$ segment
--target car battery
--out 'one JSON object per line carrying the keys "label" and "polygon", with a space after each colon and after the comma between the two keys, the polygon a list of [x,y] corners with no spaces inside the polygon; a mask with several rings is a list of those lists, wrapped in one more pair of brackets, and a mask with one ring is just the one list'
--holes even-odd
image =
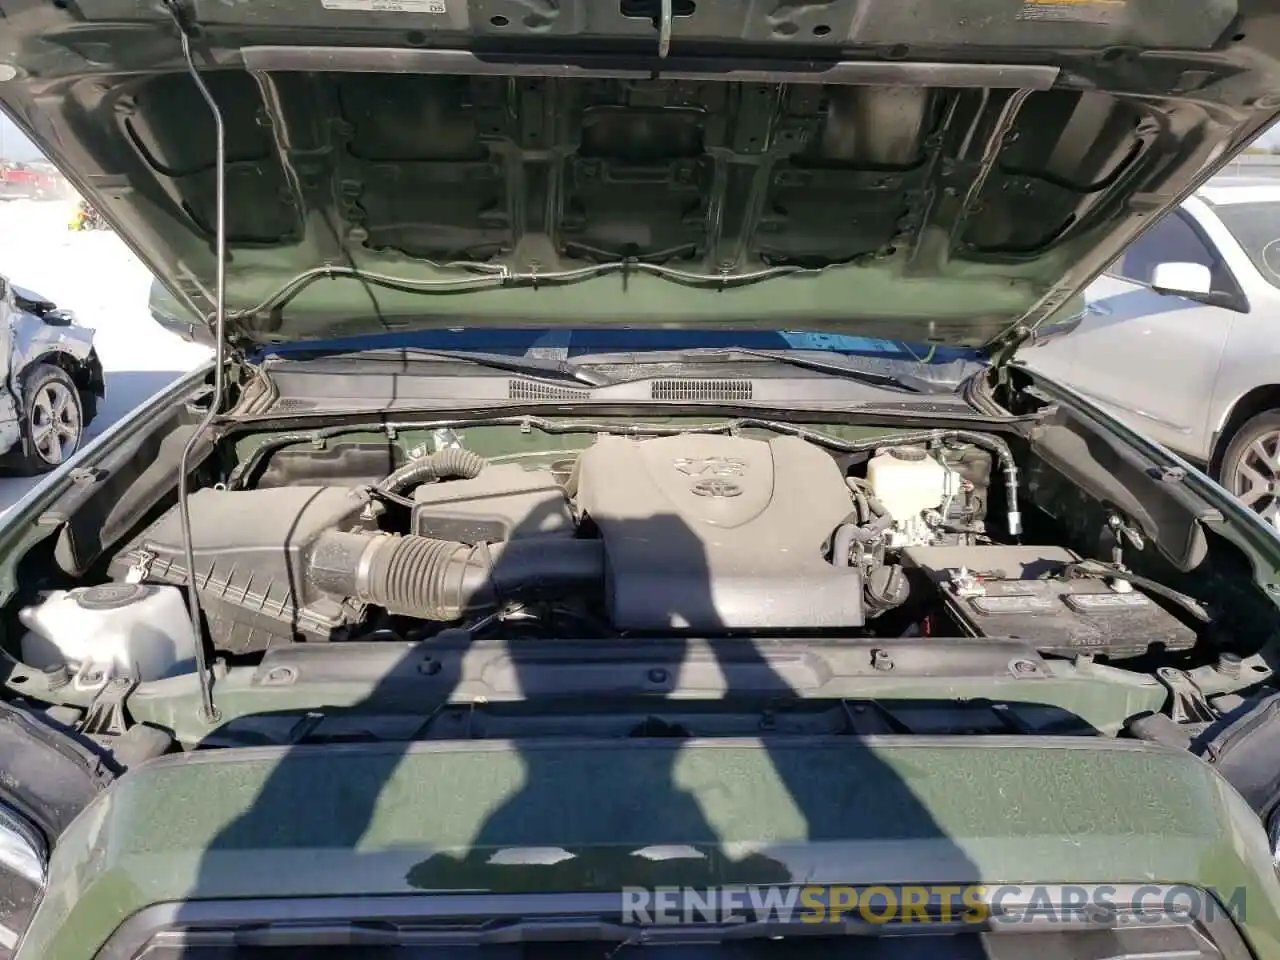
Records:
{"label": "car battery", "polygon": [[1192,647],[1198,638],[1195,632],[1148,595],[1127,582],[1088,577],[1066,577],[1063,571],[1082,558],[1063,548],[1031,546],[912,546],[902,551],[902,564],[916,582],[926,579],[938,593],[949,615],[964,632],[974,636],[1022,639],[1042,652],[1069,656],[1090,653],[1114,659],[1139,656],[1153,649],[1177,651]]}

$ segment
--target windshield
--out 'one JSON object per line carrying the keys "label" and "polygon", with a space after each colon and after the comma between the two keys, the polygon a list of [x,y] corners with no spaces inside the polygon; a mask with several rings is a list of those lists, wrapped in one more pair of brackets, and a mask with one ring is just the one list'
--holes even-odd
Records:
{"label": "windshield", "polygon": [[[724,330],[595,326],[586,328],[433,328],[275,344],[262,347],[250,358],[258,362],[268,357],[295,358],[307,356],[393,350],[447,351],[571,361],[619,360],[624,355],[627,362],[640,363],[674,352],[688,352],[690,362],[713,351],[772,351],[798,355],[814,353],[881,373],[887,377],[917,377],[939,390],[959,384],[986,360],[978,349],[899,340],[801,330],[729,329]],[[157,279],[151,287],[150,306],[153,318],[162,323],[177,321],[199,325],[203,322],[181,305]]]}
{"label": "windshield", "polygon": [[1273,286],[1280,287],[1280,201],[1268,201],[1224,205],[1214,208],[1220,219],[1237,241],[1263,278]]}
{"label": "windshield", "polygon": [[889,381],[914,384],[911,388],[943,393],[955,389],[983,362],[976,350],[931,344],[801,331],[640,329],[595,328],[543,330],[498,328],[462,329],[435,329],[317,341],[310,340],[264,348],[255,359],[274,357],[293,359],[377,351],[430,351],[558,362],[566,371],[589,367],[702,364],[720,361],[782,363],[840,375],[841,370],[875,375]]}
{"label": "windshield", "polygon": [[638,329],[591,328],[554,330],[451,328],[283,344],[264,349],[262,356],[320,352],[350,352],[375,349],[445,349],[507,354],[513,356],[551,354],[564,357],[656,351],[753,349],[819,351],[940,365],[977,358],[977,351],[922,343],[801,331]]}

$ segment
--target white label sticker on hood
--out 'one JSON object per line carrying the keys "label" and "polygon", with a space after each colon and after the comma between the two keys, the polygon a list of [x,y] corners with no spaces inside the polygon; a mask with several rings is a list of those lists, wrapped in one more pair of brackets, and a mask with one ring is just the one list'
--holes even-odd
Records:
{"label": "white label sticker on hood", "polygon": [[370,12],[444,14],[448,13],[445,0],[321,0],[323,6],[330,10]]}
{"label": "white label sticker on hood", "polygon": [[1073,21],[1100,24],[1112,24],[1123,20],[1127,11],[1127,0],[1024,0],[1018,16],[1018,20],[1051,21]]}

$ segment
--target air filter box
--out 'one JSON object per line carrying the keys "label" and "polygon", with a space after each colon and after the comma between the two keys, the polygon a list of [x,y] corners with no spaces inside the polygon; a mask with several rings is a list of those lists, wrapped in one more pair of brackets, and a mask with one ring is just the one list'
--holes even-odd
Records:
{"label": "air filter box", "polygon": [[[233,654],[258,652],[277,642],[333,639],[362,616],[362,612],[310,588],[303,573],[306,548],[326,529],[351,530],[368,499],[346,487],[313,486],[237,491],[200,489],[189,496],[192,542],[196,566],[196,581],[214,647]],[[114,580],[187,585],[187,575],[179,516],[176,505],[113,559],[109,572]]]}

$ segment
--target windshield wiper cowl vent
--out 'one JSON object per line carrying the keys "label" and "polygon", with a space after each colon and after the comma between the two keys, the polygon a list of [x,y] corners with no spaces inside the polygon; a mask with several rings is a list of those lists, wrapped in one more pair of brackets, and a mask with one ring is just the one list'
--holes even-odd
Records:
{"label": "windshield wiper cowl vent", "polygon": [[589,398],[589,391],[522,379],[510,379],[508,383],[508,398],[514,400],[580,400]]}
{"label": "windshield wiper cowl vent", "polygon": [[651,398],[655,400],[676,401],[708,400],[739,401],[751,400],[753,395],[753,382],[748,379],[725,379],[711,380],[689,379],[654,380],[651,389]]}

